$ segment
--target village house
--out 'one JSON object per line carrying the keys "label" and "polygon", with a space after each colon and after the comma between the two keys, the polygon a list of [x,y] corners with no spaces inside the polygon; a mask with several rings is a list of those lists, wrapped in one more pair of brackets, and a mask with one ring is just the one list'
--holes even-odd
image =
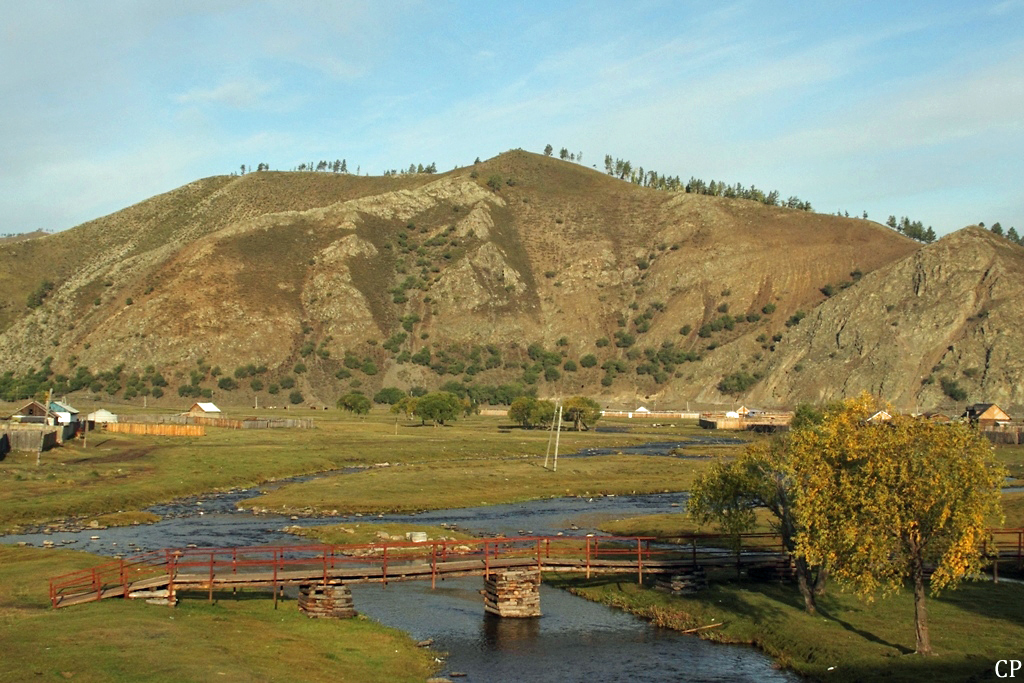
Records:
{"label": "village house", "polygon": [[53,400],[49,404],[50,413],[55,416],[58,424],[65,425],[74,425],[78,423],[79,411],[65,402]]}
{"label": "village house", "polygon": [[977,403],[967,407],[963,416],[968,419],[973,424],[977,424],[980,429],[989,429],[1012,422],[1011,417],[1004,411],[995,404],[989,403]]}
{"label": "village house", "polygon": [[12,415],[12,421],[25,423],[42,424],[53,424],[55,419],[53,413],[42,403],[33,400],[21,408]]}
{"label": "village house", "polygon": [[222,417],[222,412],[213,402],[196,402],[187,412],[188,415],[194,417]]}

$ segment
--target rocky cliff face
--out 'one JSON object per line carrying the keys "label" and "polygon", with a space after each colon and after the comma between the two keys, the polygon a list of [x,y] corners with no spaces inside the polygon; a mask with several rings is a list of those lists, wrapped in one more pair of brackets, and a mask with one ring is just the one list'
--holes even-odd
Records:
{"label": "rocky cliff face", "polygon": [[[206,179],[64,233],[0,247],[0,363],[20,373],[52,356],[55,372],[69,374],[82,365],[98,371],[123,365],[126,372],[153,365],[183,383],[200,362],[228,369],[244,364],[267,365],[268,380],[292,375],[307,395],[327,403],[354,386],[370,392],[382,385],[492,384],[535,381],[541,395],[588,393],[607,401],[718,402],[744,398],[776,406],[848,395],[864,388],[902,403],[941,403],[943,376],[968,388],[972,400],[1021,401],[1020,337],[1011,327],[1021,284],[1021,249],[981,231],[966,231],[924,248],[877,224],[720,198],[654,191],[568,163],[519,151],[453,173],[376,179],[313,173],[257,173],[241,177]],[[721,393],[720,380],[738,372],[758,380],[735,396]],[[26,296],[46,278],[56,285],[37,309],[25,307]],[[579,362],[590,353],[598,360],[592,368]],[[807,313],[798,324],[785,324],[797,312]],[[497,192],[484,180],[500,179]]]}
{"label": "rocky cliff face", "polygon": [[941,381],[955,382],[973,398],[1007,405],[1024,403],[1024,329],[1020,324],[1021,302],[1024,298],[1024,250],[977,227],[959,231],[900,260],[865,276],[859,283],[822,304],[785,339],[767,367],[767,379],[752,395],[766,401],[796,395],[818,400],[828,400],[867,391],[887,398],[904,410],[940,405],[945,399]]}

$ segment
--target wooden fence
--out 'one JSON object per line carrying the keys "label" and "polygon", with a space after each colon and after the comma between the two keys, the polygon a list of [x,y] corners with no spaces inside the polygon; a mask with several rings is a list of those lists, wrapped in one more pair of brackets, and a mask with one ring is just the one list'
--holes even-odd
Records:
{"label": "wooden fence", "polygon": [[189,425],[235,429],[260,429],[289,428],[310,429],[315,428],[315,420],[308,418],[250,418],[240,419],[194,416],[183,414],[156,414],[154,415],[134,415],[130,416],[133,423],[153,424]]}
{"label": "wooden fence", "polygon": [[1018,444],[1024,444],[1024,424],[1007,424],[984,429],[981,431],[992,443],[1013,445]]}
{"label": "wooden fence", "polygon": [[205,436],[205,427],[201,425],[150,424],[146,423],[129,423],[119,422],[117,423],[104,423],[104,430],[109,432],[137,435],[182,436]]}
{"label": "wooden fence", "polygon": [[35,428],[24,427],[12,429],[8,427],[3,433],[7,439],[8,446],[11,451],[31,451],[48,450],[57,446],[58,442],[57,428],[51,426],[47,427],[41,427]]}

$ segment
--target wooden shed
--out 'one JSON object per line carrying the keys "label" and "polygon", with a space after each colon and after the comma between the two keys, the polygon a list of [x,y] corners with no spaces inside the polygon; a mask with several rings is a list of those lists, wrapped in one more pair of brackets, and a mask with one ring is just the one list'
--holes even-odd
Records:
{"label": "wooden shed", "polygon": [[191,416],[202,417],[222,417],[222,412],[213,402],[195,402],[186,414]]}
{"label": "wooden shed", "polygon": [[976,423],[981,429],[985,429],[1012,422],[1011,417],[1004,411],[995,404],[987,403],[978,403],[967,407],[964,416],[969,419],[972,423]]}

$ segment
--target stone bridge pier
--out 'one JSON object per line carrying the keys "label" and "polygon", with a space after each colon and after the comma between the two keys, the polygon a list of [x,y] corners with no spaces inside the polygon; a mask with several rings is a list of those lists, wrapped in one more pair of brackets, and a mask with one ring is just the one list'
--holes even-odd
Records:
{"label": "stone bridge pier", "polygon": [[484,576],[484,608],[486,612],[502,617],[513,618],[524,618],[541,616],[539,587],[541,582],[540,571],[536,569],[518,569],[492,572],[489,576]]}

